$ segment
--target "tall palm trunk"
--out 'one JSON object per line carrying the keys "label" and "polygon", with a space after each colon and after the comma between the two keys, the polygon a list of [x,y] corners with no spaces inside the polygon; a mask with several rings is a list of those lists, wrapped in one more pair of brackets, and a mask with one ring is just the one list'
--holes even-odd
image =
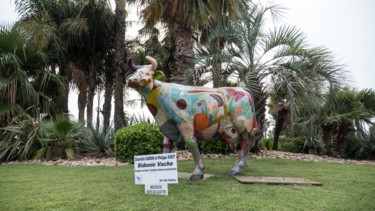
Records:
{"label": "tall palm trunk", "polygon": [[78,98],[78,104],[79,116],[78,114],[79,121],[84,121],[85,109],[87,101],[87,91],[85,90],[80,90]]}
{"label": "tall palm trunk", "polygon": [[106,70],[105,75],[105,92],[103,110],[103,118],[104,132],[108,128],[110,123],[111,105],[112,96],[113,88],[113,70],[114,69],[110,68]]}
{"label": "tall palm trunk", "polygon": [[322,130],[324,145],[325,149],[325,153],[328,155],[332,155],[332,131],[333,129],[331,125],[327,125],[323,124],[320,126]]}
{"label": "tall palm trunk", "polygon": [[273,150],[277,150],[278,148],[278,143],[279,137],[282,131],[284,123],[285,123],[286,116],[288,115],[289,111],[287,107],[282,107],[278,112],[275,126],[274,137]]}
{"label": "tall palm trunk", "polygon": [[92,127],[93,109],[93,103],[95,92],[96,73],[96,68],[94,64],[94,60],[93,59],[90,65],[89,76],[88,99],[87,102],[87,127]]}
{"label": "tall palm trunk", "polygon": [[175,61],[175,70],[172,76],[172,81],[178,83],[182,84],[184,81],[187,72],[191,69],[191,65],[187,58],[189,58],[193,56],[193,30],[191,26],[186,26],[185,24],[179,23],[175,23],[174,27],[175,35],[175,53],[174,57]]}
{"label": "tall palm trunk", "polygon": [[[221,86],[222,77],[222,73],[221,62],[219,62],[213,66],[212,75],[213,83],[213,87],[215,87],[216,88]],[[220,53],[223,49],[224,47],[225,39],[221,37],[217,37],[213,39],[212,43],[216,52],[216,53]]]}
{"label": "tall palm trunk", "polygon": [[336,139],[336,149],[340,156],[342,156],[345,151],[347,139],[347,136],[350,131],[350,126],[352,125],[351,123],[346,121],[343,121],[339,123],[337,136]]}
{"label": "tall palm trunk", "polygon": [[123,99],[124,77],[125,73],[124,68],[124,61],[126,57],[125,46],[125,31],[126,27],[125,22],[125,0],[115,0],[116,8],[115,12],[116,18],[116,29],[115,48],[115,52],[114,61],[116,74],[115,85],[115,111],[114,115],[115,129],[117,130],[124,126],[124,112]]}
{"label": "tall palm trunk", "polygon": [[[60,109],[59,110],[63,112],[61,113],[69,113],[69,107],[68,109],[69,100],[68,102],[69,97],[69,93],[70,89],[69,84],[69,80],[66,80],[64,84],[65,89],[62,90],[61,88],[59,91],[59,95],[60,95],[62,99],[60,107]],[[60,75],[65,77],[69,79],[70,77],[67,73],[65,64],[64,66],[61,66],[60,69],[61,70],[59,73]]]}

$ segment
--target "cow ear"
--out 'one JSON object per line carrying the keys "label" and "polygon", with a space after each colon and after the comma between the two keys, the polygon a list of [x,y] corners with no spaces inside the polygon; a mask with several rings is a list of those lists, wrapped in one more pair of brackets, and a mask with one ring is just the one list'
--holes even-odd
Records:
{"label": "cow ear", "polygon": [[153,79],[158,79],[156,80],[163,78],[164,77],[164,73],[160,71],[157,71],[153,73]]}

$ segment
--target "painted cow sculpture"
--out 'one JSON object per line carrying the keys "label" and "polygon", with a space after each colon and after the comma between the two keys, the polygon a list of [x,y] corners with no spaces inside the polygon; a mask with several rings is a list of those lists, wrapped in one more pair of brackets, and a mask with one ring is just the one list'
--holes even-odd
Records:
{"label": "painted cow sculpture", "polygon": [[165,137],[164,138],[164,153],[170,153],[172,146],[172,141],[176,141],[182,136],[186,143],[187,147],[192,153],[195,163],[195,169],[190,179],[203,179],[204,171],[204,166],[199,151],[197,142],[201,140],[208,140],[213,138],[217,138],[229,144],[233,144],[240,139],[240,150],[238,155],[238,159],[234,167],[228,174],[230,176],[238,175],[241,169],[247,166],[247,158],[252,136],[258,131],[257,123],[255,119],[255,115],[252,95],[249,90],[242,88],[227,87],[223,88],[212,88],[187,86],[171,83],[165,83],[158,80],[164,76],[162,72],[158,71],[154,71],[157,66],[156,60],[148,56],[145,58],[152,64],[148,65],[138,66],[133,65],[131,57],[128,62],[130,68],[135,73],[127,78],[127,84],[141,93],[147,103],[149,109]]}

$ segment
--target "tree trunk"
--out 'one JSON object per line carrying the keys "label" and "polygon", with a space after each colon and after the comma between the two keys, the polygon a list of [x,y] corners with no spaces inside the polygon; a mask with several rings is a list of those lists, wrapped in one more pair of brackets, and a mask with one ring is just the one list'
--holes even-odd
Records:
{"label": "tree trunk", "polygon": [[278,148],[278,143],[279,137],[282,131],[286,116],[287,116],[289,111],[288,110],[286,107],[282,107],[278,112],[276,121],[275,126],[274,137],[273,150],[277,150]]}
{"label": "tree trunk", "polygon": [[325,150],[325,154],[331,156],[333,152],[332,151],[332,131],[333,129],[331,125],[327,125],[323,124],[321,126],[323,137],[324,144]]}
{"label": "tree trunk", "polygon": [[260,80],[257,80],[259,84],[258,85],[259,89],[257,92],[253,92],[254,102],[255,108],[256,118],[260,132],[259,135],[254,137],[254,143],[250,150],[251,152],[256,153],[260,152],[260,145],[263,138],[263,126],[265,121],[266,105],[267,95],[263,91],[261,87],[263,87],[262,86],[259,81]]}
{"label": "tree trunk", "polygon": [[60,95],[62,100],[60,105],[59,106],[59,112],[58,112],[59,114],[61,110],[62,113],[69,113],[68,105],[69,101],[68,102],[69,96],[70,87],[69,84],[70,77],[71,76],[67,75],[67,71],[65,70],[66,66],[64,65],[65,66],[61,66],[60,69],[59,74],[64,77],[68,78],[69,79],[64,82],[65,89],[60,89],[59,91],[59,95]]}
{"label": "tree trunk", "polygon": [[79,91],[78,102],[78,107],[79,113],[78,117],[79,121],[84,121],[85,109],[87,101],[87,90],[81,90]]}
{"label": "tree trunk", "polygon": [[[222,66],[221,62],[218,61],[218,63],[214,65],[213,66],[212,72],[213,86],[215,88],[219,87],[223,84],[221,84],[222,80]],[[217,37],[213,39],[212,43],[214,47],[215,51],[215,53],[220,53],[224,47],[225,39],[220,37]]]}
{"label": "tree trunk", "polygon": [[186,77],[186,73],[188,73],[192,67],[188,59],[192,57],[193,55],[193,30],[191,26],[186,26],[183,24],[177,23],[176,22],[174,26],[175,36],[175,53],[174,57],[175,61],[175,70],[173,73],[172,77],[172,81],[180,84],[184,84],[183,83]]}
{"label": "tree trunk", "polygon": [[342,157],[343,153],[344,154],[346,146],[347,136],[350,131],[351,122],[350,124],[350,122],[343,121],[339,123],[337,136],[336,139],[336,149],[339,155]]}
{"label": "tree trunk", "polygon": [[93,127],[92,123],[93,113],[93,101],[95,93],[96,72],[96,69],[94,64],[94,60],[93,59],[90,66],[89,75],[89,84],[88,91],[87,110],[87,127]]}
{"label": "tree trunk", "polygon": [[116,28],[115,51],[115,55],[114,59],[116,79],[115,84],[115,109],[114,116],[115,130],[122,128],[124,124],[124,113],[123,98],[124,78],[125,73],[124,68],[124,61],[126,57],[125,46],[125,31],[126,27],[125,22],[125,1],[121,0],[116,0],[116,8],[115,12],[116,18]]}
{"label": "tree trunk", "polygon": [[112,95],[113,89],[113,70],[114,69],[110,68],[106,70],[105,77],[105,92],[103,108],[103,131],[106,131],[110,124],[111,106]]}
{"label": "tree trunk", "polygon": [[96,130],[99,130],[100,126],[100,112],[101,114],[100,103],[101,97],[100,95],[102,90],[98,90],[98,95],[97,100],[98,98],[97,103],[97,109],[96,107],[97,111],[96,126]]}

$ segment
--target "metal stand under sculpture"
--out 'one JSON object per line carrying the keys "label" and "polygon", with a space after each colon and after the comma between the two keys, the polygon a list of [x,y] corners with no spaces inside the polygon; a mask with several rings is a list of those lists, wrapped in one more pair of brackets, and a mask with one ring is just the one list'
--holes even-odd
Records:
{"label": "metal stand under sculpture", "polygon": [[251,145],[251,138],[255,133],[259,131],[255,117],[253,97],[248,89],[235,87],[213,88],[187,86],[171,83],[165,83],[158,80],[164,76],[163,72],[155,71],[157,63],[154,58],[147,56],[145,57],[152,65],[134,66],[131,57],[128,62],[129,67],[135,73],[127,78],[127,84],[141,93],[145,100],[150,111],[154,117],[164,136],[164,153],[170,153],[172,146],[172,141],[177,141],[181,135],[192,154],[195,161],[195,169],[190,179],[203,179],[204,171],[204,167],[197,143],[198,140],[208,140],[213,138],[217,138],[229,144],[233,144],[239,139],[241,143],[237,161],[234,167],[228,174],[230,176],[238,175],[241,169],[247,167],[247,162],[248,152]]}

